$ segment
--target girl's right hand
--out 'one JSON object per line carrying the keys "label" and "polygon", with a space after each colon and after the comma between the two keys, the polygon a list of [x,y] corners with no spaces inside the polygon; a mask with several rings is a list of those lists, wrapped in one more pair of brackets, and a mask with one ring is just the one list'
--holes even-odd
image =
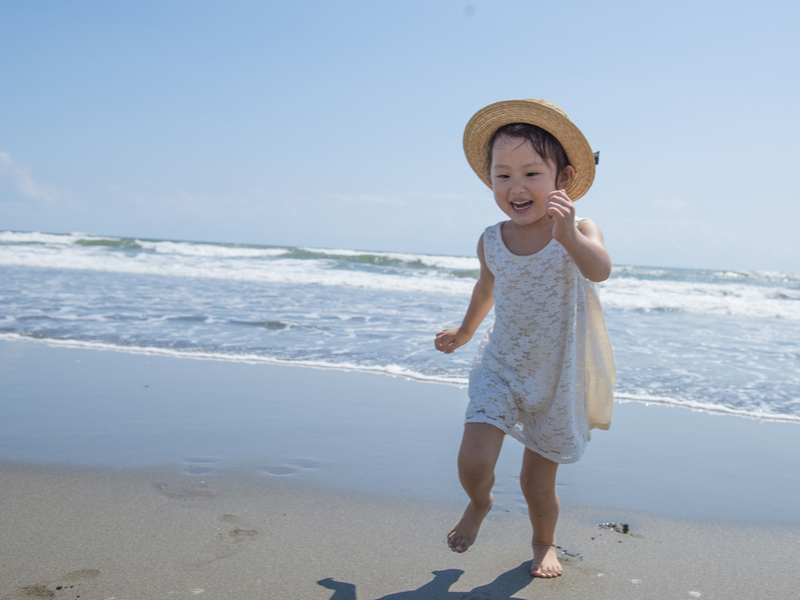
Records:
{"label": "girl's right hand", "polygon": [[471,334],[463,333],[460,327],[455,327],[438,332],[435,339],[435,348],[440,351],[446,354],[450,354],[460,347],[467,343],[472,338]]}

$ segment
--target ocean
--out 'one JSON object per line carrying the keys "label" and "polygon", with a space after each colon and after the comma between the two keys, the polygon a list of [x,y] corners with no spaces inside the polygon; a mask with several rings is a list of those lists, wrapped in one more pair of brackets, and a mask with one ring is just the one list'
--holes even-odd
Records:
{"label": "ocean", "polygon": [[[65,234],[1,231],[0,244],[0,340],[38,340],[53,345],[244,362],[260,362],[376,372],[445,384],[465,385],[478,342],[492,320],[489,316],[471,343],[446,357],[432,348],[435,332],[461,322],[479,269],[476,257],[139,239],[75,233]],[[601,284],[601,296],[618,366],[617,400],[677,405],[702,411],[737,414],[746,417],[800,422],[800,275],[774,272],[693,270],[616,265],[609,280]]]}

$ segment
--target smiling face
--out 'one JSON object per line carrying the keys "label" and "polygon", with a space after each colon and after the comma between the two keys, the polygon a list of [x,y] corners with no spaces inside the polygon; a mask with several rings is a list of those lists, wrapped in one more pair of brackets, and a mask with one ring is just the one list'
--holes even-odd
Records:
{"label": "smiling face", "polygon": [[547,223],[546,205],[548,196],[552,191],[566,187],[574,170],[570,165],[558,177],[556,166],[552,161],[543,159],[528,140],[516,137],[500,136],[494,142],[489,173],[496,202],[501,209],[518,226],[541,225]]}

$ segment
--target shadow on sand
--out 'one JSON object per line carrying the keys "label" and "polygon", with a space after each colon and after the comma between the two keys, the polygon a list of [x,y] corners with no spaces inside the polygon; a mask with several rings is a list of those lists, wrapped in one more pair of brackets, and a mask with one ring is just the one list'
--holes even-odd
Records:
{"label": "shadow on sand", "polygon": [[[489,584],[479,586],[468,592],[458,592],[450,591],[450,587],[460,578],[464,571],[457,569],[450,569],[432,572],[435,578],[417,589],[389,594],[374,600],[468,600],[474,598],[497,600],[513,600],[513,594],[521,590],[531,583],[530,566],[532,562],[528,561],[519,566],[502,574]],[[329,600],[357,600],[355,584],[337,581],[331,578],[327,578],[317,582],[319,585],[335,591]]]}

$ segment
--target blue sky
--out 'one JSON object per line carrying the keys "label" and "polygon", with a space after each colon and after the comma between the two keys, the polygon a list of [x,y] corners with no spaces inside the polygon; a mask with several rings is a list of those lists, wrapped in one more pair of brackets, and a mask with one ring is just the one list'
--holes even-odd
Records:
{"label": "blue sky", "polygon": [[4,0],[0,12],[0,230],[83,232],[119,236],[471,255],[483,227],[503,219],[488,190],[469,169],[460,146],[464,124],[477,109],[501,99],[543,97],[562,105],[602,156],[594,186],[576,207],[600,225],[615,263],[652,266],[800,272],[800,194],[796,185],[800,161],[800,43],[795,28],[800,19],[797,2],[678,1],[667,3],[410,0],[405,1],[82,1]]}

